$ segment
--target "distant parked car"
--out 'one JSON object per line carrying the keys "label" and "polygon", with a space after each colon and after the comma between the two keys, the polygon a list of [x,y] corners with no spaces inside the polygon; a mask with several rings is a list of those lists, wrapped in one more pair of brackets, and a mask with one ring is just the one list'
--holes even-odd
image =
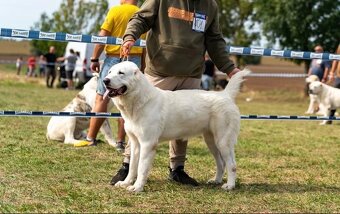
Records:
{"label": "distant parked car", "polygon": [[[66,47],[65,52],[66,56],[68,52],[69,54],[69,50],[72,49],[77,53],[78,57],[78,58],[75,69],[73,75],[74,79],[74,83],[77,88],[82,88],[82,87],[86,82],[90,80],[92,76],[92,72],[90,68],[90,59],[93,53],[94,48],[95,44],[87,43],[73,42],[69,42]],[[104,52],[100,57],[100,61],[104,61],[105,56]]]}

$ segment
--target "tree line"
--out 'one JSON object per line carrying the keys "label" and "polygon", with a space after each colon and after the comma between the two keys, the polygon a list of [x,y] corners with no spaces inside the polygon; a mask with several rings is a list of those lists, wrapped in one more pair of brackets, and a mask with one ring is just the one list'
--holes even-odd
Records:
{"label": "tree line", "polygon": [[[281,49],[287,49],[308,51],[318,44],[322,45],[327,52],[334,52],[339,43],[340,33],[339,27],[340,13],[340,0],[229,0],[216,0],[219,6],[220,24],[221,30],[229,45],[246,47],[253,46],[259,47],[261,39],[265,38],[268,42],[267,47],[262,48],[271,48],[278,43]],[[97,34],[109,8],[108,0],[97,0],[93,1],[79,0],[63,0],[58,10],[53,13],[50,18],[46,13],[41,14],[40,20],[33,25],[33,30],[38,30],[46,32],[60,32],[86,34]],[[35,40],[31,42],[32,49],[36,53],[40,53],[45,50],[48,50],[48,46],[53,45],[57,47],[57,54],[62,55],[67,44],[51,41],[41,41]],[[249,56],[236,56],[237,64],[241,65],[259,62],[259,57]],[[304,68],[308,68],[310,61],[306,59]],[[296,64],[301,64],[303,60],[293,60]],[[144,3],[141,0],[139,4]]]}

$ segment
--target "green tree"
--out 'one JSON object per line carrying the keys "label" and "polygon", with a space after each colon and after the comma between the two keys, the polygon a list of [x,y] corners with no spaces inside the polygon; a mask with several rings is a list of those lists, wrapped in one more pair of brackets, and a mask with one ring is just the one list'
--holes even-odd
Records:
{"label": "green tree", "polygon": [[[258,20],[261,20],[263,32],[269,41],[273,44],[278,41],[281,47],[284,48],[296,50],[311,51],[315,45],[319,44],[323,46],[325,51],[330,52],[334,52],[339,42],[340,34],[339,26],[340,16],[340,0],[255,0],[256,6],[256,13]],[[311,60],[305,60],[305,72],[307,72]],[[301,64],[303,60],[293,60],[296,64]]]}
{"label": "green tree", "polygon": [[[216,2],[218,2],[220,11],[220,25],[223,35],[227,38],[227,42],[232,45],[249,47],[252,43],[258,41],[260,37],[260,29],[255,27],[257,22],[256,21],[256,17],[254,13],[254,2],[251,0],[220,0]],[[248,63],[254,63],[259,62],[260,58],[252,56],[244,56],[236,55],[237,64],[241,66]]]}
{"label": "green tree", "polygon": [[[45,13],[42,14],[39,21],[35,23],[33,29],[42,31],[47,32],[62,32],[76,34],[94,34],[99,32],[101,23],[102,23],[106,15],[108,8],[108,1],[106,0],[87,1],[83,0],[63,0],[58,11],[54,12],[51,18]],[[66,45],[66,43],[51,41],[46,41],[32,40],[31,44],[32,50],[35,54],[40,54],[48,51],[48,47],[52,45],[56,47],[57,56],[63,55]]]}

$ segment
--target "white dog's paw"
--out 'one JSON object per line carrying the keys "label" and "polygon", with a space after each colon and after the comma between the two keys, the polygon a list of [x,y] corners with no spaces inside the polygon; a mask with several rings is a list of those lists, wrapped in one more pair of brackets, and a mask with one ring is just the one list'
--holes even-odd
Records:
{"label": "white dog's paw", "polygon": [[226,183],[224,184],[223,184],[221,188],[225,190],[230,191],[234,189],[235,189],[235,184],[230,184]]}
{"label": "white dog's paw", "polygon": [[223,183],[221,182],[223,181],[219,181],[214,178],[213,178],[209,180],[208,180],[207,184],[213,184],[214,185]]}
{"label": "white dog's paw", "polygon": [[136,192],[134,193],[142,192],[143,191],[143,187],[138,187],[134,185],[130,185],[132,186],[127,187],[127,190],[131,192]]}
{"label": "white dog's paw", "polygon": [[115,185],[115,187],[119,187],[126,188],[130,185],[128,182],[122,181],[118,181]]}
{"label": "white dog's paw", "polygon": [[319,124],[320,125],[331,125],[332,123],[332,121],[324,121]]}

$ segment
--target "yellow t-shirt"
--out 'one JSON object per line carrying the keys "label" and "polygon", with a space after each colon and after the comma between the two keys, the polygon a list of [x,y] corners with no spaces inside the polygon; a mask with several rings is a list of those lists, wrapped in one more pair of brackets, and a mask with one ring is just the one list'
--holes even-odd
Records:
{"label": "yellow t-shirt", "polygon": [[[106,17],[104,22],[101,27],[101,29],[111,32],[111,36],[113,37],[117,37],[122,38],[129,20],[135,12],[139,10],[138,6],[128,4],[124,4],[122,5],[111,7]],[[106,54],[119,54],[120,52],[120,45],[107,45],[106,44],[105,49]],[[133,47],[130,52],[130,54],[141,54],[143,49],[137,47]],[[141,39],[145,39],[145,35],[144,34],[141,38]]]}

